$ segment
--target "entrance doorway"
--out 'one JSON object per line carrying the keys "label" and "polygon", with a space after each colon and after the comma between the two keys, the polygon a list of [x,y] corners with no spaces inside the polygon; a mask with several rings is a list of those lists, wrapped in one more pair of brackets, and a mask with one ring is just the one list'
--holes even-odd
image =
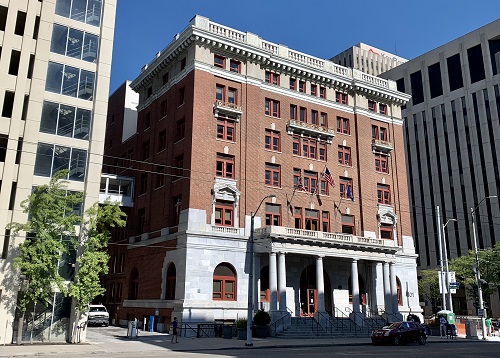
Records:
{"label": "entrance doorway", "polygon": [[323,271],[324,283],[324,297],[318,297],[316,283],[316,265],[308,265],[303,271],[300,278],[300,290],[299,294],[300,304],[300,316],[313,316],[318,308],[318,299],[325,299],[325,309],[330,316],[332,313],[332,293],[330,280],[326,271]]}

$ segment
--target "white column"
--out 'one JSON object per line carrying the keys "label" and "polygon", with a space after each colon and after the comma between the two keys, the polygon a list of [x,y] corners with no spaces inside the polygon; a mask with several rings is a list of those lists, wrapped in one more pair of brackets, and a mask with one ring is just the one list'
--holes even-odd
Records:
{"label": "white column", "polygon": [[280,253],[279,257],[278,258],[278,279],[279,301],[279,310],[285,312],[287,311],[286,298],[286,272],[285,257],[285,253]]}
{"label": "white column", "polygon": [[317,256],[316,261],[316,278],[317,300],[317,310],[320,312],[325,312],[325,301],[324,286],[323,263],[323,256]]}
{"label": "white column", "polygon": [[357,267],[358,260],[353,258],[351,266],[351,279],[352,297],[352,301],[353,311],[356,312],[360,312],[360,306],[359,287],[358,266]]}
{"label": "white column", "polygon": [[390,277],[389,272],[389,265],[386,261],[383,264],[383,270],[384,292],[384,298],[385,312],[389,313],[393,313],[393,307],[391,299]]}
{"label": "white column", "polygon": [[396,276],[394,268],[395,264],[391,262],[389,266],[390,268],[390,285],[392,301],[393,313],[398,313],[398,308],[397,287],[397,283]]}
{"label": "white column", "polygon": [[379,280],[378,275],[378,271],[380,264],[381,263],[375,262],[371,264],[372,276],[372,288],[370,304],[372,306],[370,307],[373,312],[378,313],[378,298],[377,296],[379,287],[378,286]]}
{"label": "white column", "polygon": [[253,311],[255,314],[259,308],[260,310],[260,283],[261,285],[260,270],[261,266],[260,261],[260,255],[255,253],[254,258],[254,280],[253,303]]}
{"label": "white column", "polygon": [[271,252],[269,258],[269,272],[270,294],[270,311],[276,311],[277,309],[277,269],[276,252]]}

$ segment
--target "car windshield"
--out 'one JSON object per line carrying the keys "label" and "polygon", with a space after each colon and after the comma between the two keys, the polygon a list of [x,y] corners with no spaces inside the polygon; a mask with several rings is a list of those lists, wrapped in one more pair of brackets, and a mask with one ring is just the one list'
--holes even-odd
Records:
{"label": "car windshield", "polygon": [[104,307],[90,307],[89,312],[106,312],[106,308]]}
{"label": "car windshield", "polygon": [[393,323],[391,324],[390,324],[386,326],[382,327],[385,329],[391,329],[398,328],[400,324],[401,323]]}

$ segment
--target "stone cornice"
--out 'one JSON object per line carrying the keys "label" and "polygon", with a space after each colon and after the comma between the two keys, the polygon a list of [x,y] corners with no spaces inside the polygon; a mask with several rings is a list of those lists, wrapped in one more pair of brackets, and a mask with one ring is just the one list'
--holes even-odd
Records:
{"label": "stone cornice", "polygon": [[195,16],[181,34],[177,34],[174,39],[164,50],[160,51],[152,61],[143,67],[140,74],[130,85],[133,90],[138,91],[147,86],[149,82],[165,69],[175,58],[189,47],[195,43],[201,46],[213,49],[217,52],[229,54],[235,58],[258,64],[263,68],[305,79],[326,87],[336,88],[349,92],[361,92],[372,98],[401,105],[408,101],[410,96],[396,90],[395,82],[366,74],[359,71],[337,65],[331,61],[318,58],[292,50],[285,46],[272,43],[264,40],[256,35],[246,32],[242,32],[217,24],[202,16]]}

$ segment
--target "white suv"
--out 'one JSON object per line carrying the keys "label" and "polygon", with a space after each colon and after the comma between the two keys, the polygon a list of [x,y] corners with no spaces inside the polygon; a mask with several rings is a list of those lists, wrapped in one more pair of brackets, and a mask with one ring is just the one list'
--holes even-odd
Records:
{"label": "white suv", "polygon": [[102,325],[108,326],[109,324],[109,314],[105,306],[98,304],[91,304],[89,307],[88,317],[88,321],[86,322],[90,325],[92,324],[99,325],[97,324]]}

